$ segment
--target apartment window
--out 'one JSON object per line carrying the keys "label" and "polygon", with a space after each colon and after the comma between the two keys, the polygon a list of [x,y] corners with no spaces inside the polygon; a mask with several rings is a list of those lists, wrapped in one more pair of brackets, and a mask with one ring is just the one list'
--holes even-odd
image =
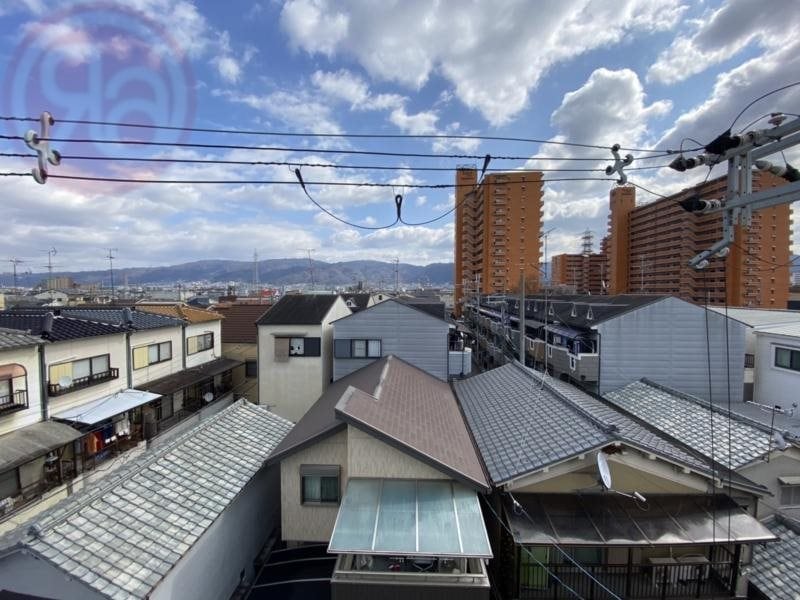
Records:
{"label": "apartment window", "polygon": [[548,358],[552,358],[552,346],[548,345],[547,348],[547,354]]}
{"label": "apartment window", "polygon": [[245,364],[245,376],[248,378],[254,378],[258,376],[258,365],[257,360],[247,360]]}
{"label": "apartment window", "polygon": [[782,483],[780,487],[780,504],[783,506],[795,506],[800,505],[800,482],[797,482],[798,477],[792,477],[790,478],[779,478],[779,481],[791,480],[793,484],[789,485]]}
{"label": "apartment window", "polygon": [[340,465],[300,465],[301,485],[301,503],[306,504],[338,504],[340,499]]}
{"label": "apartment window", "polygon": [[775,347],[775,366],[796,371],[800,371],[800,350],[795,350],[787,348]]}
{"label": "apartment window", "polygon": [[380,358],[382,355],[382,347],[380,339],[338,339],[334,341],[334,353],[336,358]]}
{"label": "apartment window", "polygon": [[569,366],[572,371],[576,370],[576,357],[574,356],[570,356],[569,359]]}
{"label": "apartment window", "polygon": [[317,357],[321,356],[321,339],[318,337],[275,337],[275,362],[284,362],[288,361],[289,357]]}
{"label": "apartment window", "polygon": [[49,395],[55,395],[65,392],[70,389],[84,387],[117,377],[117,369],[110,369],[110,354],[105,354],[83,359],[51,365],[48,370],[49,380]]}
{"label": "apartment window", "polygon": [[134,348],[132,352],[133,356],[133,370],[140,369],[155,364],[171,360],[172,356],[172,341],[167,341]]}
{"label": "apartment window", "polygon": [[214,339],[213,332],[207,332],[200,335],[188,337],[187,340],[187,354],[193,354],[207,350],[212,349],[214,345]]}

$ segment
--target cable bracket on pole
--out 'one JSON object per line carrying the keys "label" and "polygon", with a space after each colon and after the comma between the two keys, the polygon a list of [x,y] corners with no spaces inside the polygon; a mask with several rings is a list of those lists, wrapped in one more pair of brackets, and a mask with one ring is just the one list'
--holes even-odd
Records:
{"label": "cable bracket on pole", "polygon": [[620,158],[619,152],[620,148],[620,144],[614,144],[610,149],[614,158],[614,164],[606,167],[605,172],[609,176],[616,172],[619,176],[617,183],[620,185],[627,183],[627,176],[624,172],[624,167],[629,166],[634,160],[633,154],[627,154],[624,159]]}
{"label": "cable bracket on pole", "polygon": [[61,161],[61,155],[57,150],[50,148],[49,141],[49,128],[55,124],[55,120],[49,112],[45,111],[40,115],[40,131],[38,134],[33,130],[28,130],[24,136],[27,146],[37,153],[38,166],[32,169],[31,173],[35,181],[40,184],[45,184],[48,177],[48,163],[54,166],[58,166]]}

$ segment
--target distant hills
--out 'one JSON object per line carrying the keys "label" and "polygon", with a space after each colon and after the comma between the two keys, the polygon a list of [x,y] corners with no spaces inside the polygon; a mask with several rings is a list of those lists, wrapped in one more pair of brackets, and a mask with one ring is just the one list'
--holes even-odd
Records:
{"label": "distant hills", "polygon": [[[227,260],[202,260],[169,266],[141,268],[123,268],[114,270],[115,285],[122,285],[127,277],[128,285],[133,286],[198,282],[208,282],[224,284],[231,282],[248,284],[253,282],[254,262]],[[370,260],[327,263],[315,260],[313,264],[314,281],[317,286],[337,286],[352,285],[359,281],[375,286],[382,283],[386,287],[393,287],[395,280],[395,264]],[[259,261],[259,281],[265,285],[311,284],[308,259],[272,259]],[[434,286],[452,285],[454,263],[434,263],[424,266],[400,263],[397,267],[401,284],[418,283]],[[109,285],[109,270],[53,272],[54,277],[63,276],[72,277],[78,284],[96,284]],[[17,280],[20,287],[33,287],[48,276],[42,273],[26,274],[18,273]],[[11,286],[13,282],[12,273],[0,273],[0,285]]]}

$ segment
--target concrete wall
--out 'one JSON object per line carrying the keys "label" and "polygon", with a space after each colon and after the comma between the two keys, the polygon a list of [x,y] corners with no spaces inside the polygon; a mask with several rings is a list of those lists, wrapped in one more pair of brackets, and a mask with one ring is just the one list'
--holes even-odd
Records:
{"label": "concrete wall", "polygon": [[132,370],[133,383],[132,388],[178,372],[183,369],[183,355],[185,351],[185,344],[182,327],[164,327],[162,328],[133,332],[130,339],[131,363],[133,369],[133,350],[139,347],[168,341],[172,341],[172,355],[171,360]]}
{"label": "concrete wall", "polygon": [[37,345],[19,348],[12,348],[4,350],[0,354],[0,365],[18,364],[25,368],[26,374],[25,378],[13,378],[14,390],[27,389],[28,408],[24,410],[19,410],[0,417],[0,436],[25,426],[33,424],[41,420],[41,386],[40,377],[39,354]]}
{"label": "concrete wall", "polygon": [[301,488],[300,465],[339,465],[341,469],[341,494],[344,493],[348,472],[348,440],[347,431],[341,431],[287,457],[280,463],[281,483],[281,521],[282,539],[292,541],[327,542],[330,538],[338,511],[339,505],[302,505],[301,500]]}
{"label": "concrete wall", "polygon": [[31,555],[20,552],[14,552],[0,557],[0,589],[33,596],[63,600],[102,600],[107,598],[81,582],[69,577],[65,573],[48,562]]}
{"label": "concrete wall", "polygon": [[232,503],[218,518],[166,576],[149,597],[153,600],[168,600],[180,598],[190,598],[194,600],[214,600],[230,597],[238,585],[243,570],[245,579],[253,580],[253,561],[266,541],[271,531],[277,526],[279,499],[279,470],[276,466],[260,470]]}
{"label": "concrete wall", "polygon": [[769,462],[759,460],[737,470],[738,473],[768,488],[772,496],[765,495],[758,503],[758,512],[757,517],[760,519],[772,514],[779,508],[784,513],[791,517],[800,518],[800,506],[781,506],[781,487],[778,482],[778,477],[795,477],[800,476],[800,451],[794,448],[784,451],[772,451]]}
{"label": "concrete wall", "polygon": [[416,479],[449,479],[450,477],[409,455],[402,452],[364,432],[352,426],[348,426],[347,431],[348,477]]}
{"label": "concrete wall", "polygon": [[186,354],[186,367],[189,368],[211,361],[222,356],[221,345],[221,320],[198,323],[188,324],[185,329],[184,352],[188,349],[187,342],[188,338],[210,332],[213,333],[214,346],[210,349],[192,354]]}
{"label": "concrete wall", "polygon": [[119,377],[84,388],[72,391],[49,399],[49,413],[52,414],[93,401],[127,388],[126,334],[116,334],[62,341],[46,344],[45,349],[45,354],[47,370],[44,377],[49,378],[49,366],[54,364],[77,360],[105,354],[110,354],[110,367],[119,369]]}
{"label": "concrete wall", "polygon": [[786,348],[800,351],[800,338],[763,333],[758,333],[756,350],[753,400],[759,403],[772,406],[777,404],[787,411],[792,409],[794,403],[800,404],[800,372],[775,366],[775,351],[776,347]]}
{"label": "concrete wall", "polygon": [[[599,393],[603,394],[644,377],[686,393],[708,400],[709,382],[707,362],[706,313],[705,308],[671,297],[669,297],[625,314],[596,326],[600,336],[600,362]],[[717,401],[727,400],[728,394],[726,359],[725,317],[713,311],[708,311],[709,334],[711,354],[711,377],[712,399]],[[731,401],[742,402],[745,325],[729,319],[728,339],[730,348],[729,359]]]}
{"label": "concrete wall", "polygon": [[[349,316],[334,323],[334,338],[339,339],[380,339],[382,343],[381,351],[383,356],[392,354],[443,380],[447,380],[448,340],[448,323],[395,301],[383,301],[372,307]],[[337,380],[373,362],[376,358],[334,358],[333,378]]]}

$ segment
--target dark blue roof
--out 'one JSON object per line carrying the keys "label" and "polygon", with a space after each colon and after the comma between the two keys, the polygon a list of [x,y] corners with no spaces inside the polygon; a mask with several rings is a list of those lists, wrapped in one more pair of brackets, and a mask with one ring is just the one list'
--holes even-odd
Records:
{"label": "dark blue roof", "polygon": [[50,334],[43,334],[46,312],[16,311],[2,311],[0,315],[0,327],[26,332],[50,341],[57,341],[113,334],[123,333],[124,329],[117,325],[71,316],[54,316],[52,328]]}
{"label": "dark blue roof", "polygon": [[175,327],[183,325],[183,321],[179,319],[149,312],[136,310],[132,308],[94,308],[86,309],[79,307],[73,308],[60,308],[60,314],[94,320],[126,327],[126,313],[130,314],[132,329],[137,330],[153,329],[164,327]]}

